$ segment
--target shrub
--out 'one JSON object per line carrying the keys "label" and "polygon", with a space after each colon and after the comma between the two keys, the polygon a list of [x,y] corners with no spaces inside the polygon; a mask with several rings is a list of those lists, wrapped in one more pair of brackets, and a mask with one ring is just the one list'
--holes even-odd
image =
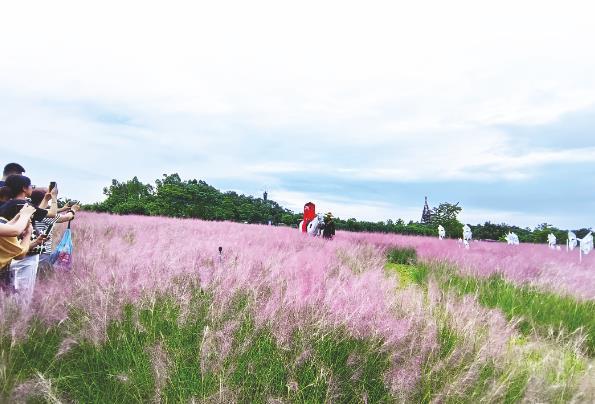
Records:
{"label": "shrub", "polygon": [[388,250],[387,255],[388,262],[395,264],[415,264],[417,260],[417,253],[415,249],[411,247],[395,247]]}

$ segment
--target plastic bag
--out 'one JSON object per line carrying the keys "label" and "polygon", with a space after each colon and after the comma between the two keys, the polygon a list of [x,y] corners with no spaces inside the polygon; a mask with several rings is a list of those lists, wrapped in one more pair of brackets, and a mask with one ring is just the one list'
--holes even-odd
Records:
{"label": "plastic bag", "polygon": [[65,231],[58,245],[55,250],[50,257],[50,261],[54,266],[57,269],[67,270],[71,269],[72,261],[72,251],[73,249],[71,232],[70,221],[68,227]]}

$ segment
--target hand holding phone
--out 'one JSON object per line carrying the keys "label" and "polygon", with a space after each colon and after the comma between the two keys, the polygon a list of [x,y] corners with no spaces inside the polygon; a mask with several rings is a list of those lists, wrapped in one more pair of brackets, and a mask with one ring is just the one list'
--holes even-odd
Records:
{"label": "hand holding phone", "polygon": [[49,188],[49,192],[52,196],[53,197],[57,197],[58,193],[57,183],[53,181],[50,184]]}
{"label": "hand holding phone", "polygon": [[44,234],[46,238],[49,237],[52,231],[53,227],[54,224],[52,222],[52,224],[48,226],[43,234]]}

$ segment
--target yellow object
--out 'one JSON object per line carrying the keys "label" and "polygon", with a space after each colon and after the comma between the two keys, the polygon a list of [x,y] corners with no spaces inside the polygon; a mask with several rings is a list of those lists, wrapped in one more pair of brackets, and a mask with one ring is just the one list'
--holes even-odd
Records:
{"label": "yellow object", "polygon": [[26,253],[28,249],[22,247],[17,237],[13,236],[14,237],[0,237],[0,268],[4,268],[8,264],[10,263],[13,258],[21,255]]}

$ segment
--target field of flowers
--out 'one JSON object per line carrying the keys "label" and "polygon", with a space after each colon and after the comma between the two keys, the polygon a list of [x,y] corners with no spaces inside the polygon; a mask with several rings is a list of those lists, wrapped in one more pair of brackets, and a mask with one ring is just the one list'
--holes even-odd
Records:
{"label": "field of flowers", "polygon": [[469,251],[455,240],[408,236],[377,234],[346,233],[345,237],[355,242],[365,242],[380,246],[400,245],[413,247],[424,260],[436,262],[449,262],[455,265],[461,273],[473,276],[487,277],[496,273],[502,274],[506,279],[517,284],[529,284],[543,289],[570,295],[580,299],[595,300],[595,252],[582,257],[582,262],[579,262],[579,249],[567,252],[565,246],[560,250],[554,250],[543,244],[523,244],[511,246],[495,242],[472,242]]}
{"label": "field of flowers", "polygon": [[[73,227],[75,258],[72,271],[41,275],[31,308],[21,311],[10,296],[0,296],[0,402],[485,402],[595,402],[595,374],[593,342],[595,302],[595,253],[578,264],[578,254],[550,250],[543,246],[472,243],[470,251],[459,248],[455,242],[416,237],[339,232],[333,241],[307,237],[290,228],[165,218],[80,213]],[[412,259],[390,263],[390,252],[413,247]],[[557,313],[555,307],[570,307]]]}

